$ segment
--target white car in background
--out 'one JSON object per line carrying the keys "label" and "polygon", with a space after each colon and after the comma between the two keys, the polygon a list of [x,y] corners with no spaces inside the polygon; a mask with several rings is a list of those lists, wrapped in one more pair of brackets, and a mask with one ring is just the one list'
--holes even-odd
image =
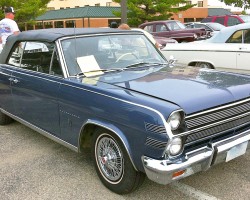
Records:
{"label": "white car in background", "polygon": [[202,67],[206,68],[217,69],[226,69],[230,71],[236,71],[240,69],[242,71],[250,72],[250,23],[246,23],[228,27],[226,27],[209,39],[202,41],[188,43],[182,44],[170,44],[165,47],[162,52],[167,59],[176,59],[178,64],[186,64],[190,66]]}

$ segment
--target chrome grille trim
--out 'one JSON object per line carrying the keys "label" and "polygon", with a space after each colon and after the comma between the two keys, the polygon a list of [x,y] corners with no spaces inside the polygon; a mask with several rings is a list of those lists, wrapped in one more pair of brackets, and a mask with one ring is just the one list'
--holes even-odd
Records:
{"label": "chrome grille trim", "polygon": [[197,113],[187,116],[186,115],[186,119],[187,119],[201,115],[215,111],[222,109],[226,109],[226,108],[234,106],[240,104],[247,102],[250,102],[250,98],[246,99],[244,99],[244,100],[229,104],[216,108],[211,109],[201,112]]}
{"label": "chrome grille trim", "polygon": [[187,119],[186,121],[187,127],[191,129],[195,127],[201,126],[205,124],[207,124],[224,119],[238,115],[250,111],[250,102],[247,102],[247,103],[237,106],[232,107],[225,110],[220,111],[209,114],[203,116],[199,116],[192,119]]}
{"label": "chrome grille trim", "polygon": [[245,125],[249,123],[250,123],[250,115],[246,115],[248,116],[231,121],[227,122],[226,123],[215,126],[209,129],[205,129],[205,130],[193,133],[187,136],[186,142],[185,142],[186,144],[191,142],[199,140],[205,138],[207,138],[215,133],[219,133],[235,129],[237,127]]}
{"label": "chrome grille trim", "polygon": [[149,137],[147,137],[145,144],[145,145],[158,149],[162,150],[166,148],[167,142],[160,141]]}
{"label": "chrome grille trim", "polygon": [[155,125],[150,123],[145,122],[145,127],[146,131],[154,133],[162,134],[166,134],[166,130],[164,126]]}

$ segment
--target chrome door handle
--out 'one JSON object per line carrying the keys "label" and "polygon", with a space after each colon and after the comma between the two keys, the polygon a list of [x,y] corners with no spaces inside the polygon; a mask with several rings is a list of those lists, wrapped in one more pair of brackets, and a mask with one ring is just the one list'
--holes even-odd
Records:
{"label": "chrome door handle", "polygon": [[8,79],[10,81],[16,83],[21,82],[15,78],[12,78],[12,77]]}
{"label": "chrome door handle", "polygon": [[16,79],[13,80],[14,83],[18,83],[20,81]]}

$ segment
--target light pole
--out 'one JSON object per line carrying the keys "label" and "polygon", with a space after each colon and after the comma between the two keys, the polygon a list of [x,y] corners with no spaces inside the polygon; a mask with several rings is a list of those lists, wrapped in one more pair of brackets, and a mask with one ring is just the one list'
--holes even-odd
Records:
{"label": "light pole", "polygon": [[127,0],[121,0],[121,23],[127,23]]}

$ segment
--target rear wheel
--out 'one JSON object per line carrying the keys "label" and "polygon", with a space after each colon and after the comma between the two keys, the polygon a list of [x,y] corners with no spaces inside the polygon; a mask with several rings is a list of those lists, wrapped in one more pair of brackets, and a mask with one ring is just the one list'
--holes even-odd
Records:
{"label": "rear wheel", "polygon": [[104,129],[97,129],[94,134],[93,137],[92,149],[92,153],[94,157],[94,162],[97,173],[100,179],[105,186],[112,191],[119,194],[124,194],[132,192],[140,186],[144,180],[145,174],[135,170],[125,149],[119,138],[111,132]]}
{"label": "rear wheel", "polygon": [[202,62],[197,62],[195,66],[195,67],[204,68],[213,69],[212,65],[210,63]]}

